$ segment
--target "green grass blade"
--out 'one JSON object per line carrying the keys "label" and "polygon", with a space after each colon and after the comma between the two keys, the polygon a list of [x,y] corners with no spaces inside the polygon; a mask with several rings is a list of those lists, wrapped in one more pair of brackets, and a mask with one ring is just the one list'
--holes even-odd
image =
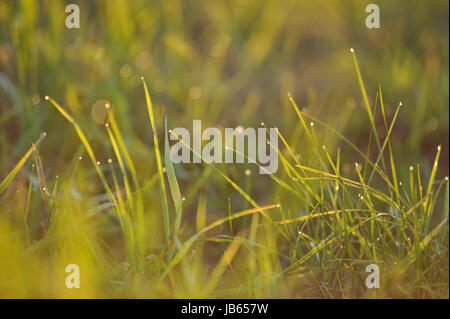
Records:
{"label": "green grass blade", "polygon": [[147,107],[148,113],[150,120],[153,133],[154,141],[154,147],[157,164],[158,175],[160,182],[160,189],[163,214],[164,223],[165,235],[166,242],[169,242],[170,234],[170,222],[167,197],[165,187],[165,183],[162,165],[158,142],[157,132],[153,108],[151,100],[145,80],[142,78],[144,88]]}
{"label": "green grass blade", "polygon": [[165,120],[165,159],[167,174],[168,179],[172,197],[174,202],[175,207],[175,211],[174,234],[178,233],[181,224],[182,212],[182,200],[180,191],[176,176],[171,158],[168,136],[167,125],[167,117]]}
{"label": "green grass blade", "polygon": [[110,200],[117,206],[117,202],[107,182],[103,173],[98,164],[93,150],[84,133],[79,126],[74,120],[71,115],[67,112],[53,99],[46,95],[45,99],[50,101],[53,106],[73,125],[77,134],[87,153],[91,161],[94,166],[103,186]]}
{"label": "green grass blade", "polygon": [[[11,182],[24,165],[33,152],[34,149],[32,145],[29,149],[16,165],[8,174],[2,181],[0,184],[0,194],[2,193]],[[44,132],[35,144],[36,145],[38,145],[46,135]]]}

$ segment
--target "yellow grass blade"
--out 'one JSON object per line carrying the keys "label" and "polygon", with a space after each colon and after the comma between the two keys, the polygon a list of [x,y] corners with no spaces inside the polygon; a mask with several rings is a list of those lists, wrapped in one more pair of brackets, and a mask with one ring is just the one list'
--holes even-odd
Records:
{"label": "yellow grass blade", "polygon": [[164,223],[165,235],[166,242],[169,242],[170,234],[170,222],[167,197],[165,187],[165,183],[160,152],[158,144],[157,130],[155,121],[153,108],[151,100],[145,80],[142,78],[143,83],[148,113],[153,133],[154,143],[154,147],[157,165],[158,174],[160,183],[160,191],[162,206]]}
{"label": "yellow grass blade", "polygon": [[[24,165],[33,152],[33,147],[32,145],[29,149],[16,165],[8,174],[2,181],[0,184],[0,194],[2,193],[11,182]],[[38,145],[46,135],[47,134],[43,133],[35,144],[36,145]]]}

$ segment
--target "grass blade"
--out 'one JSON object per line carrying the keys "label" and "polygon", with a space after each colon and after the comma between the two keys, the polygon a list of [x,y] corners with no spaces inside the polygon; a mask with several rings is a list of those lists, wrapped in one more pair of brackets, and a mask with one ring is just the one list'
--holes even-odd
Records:
{"label": "grass blade", "polygon": [[[8,174],[2,181],[0,184],[0,194],[2,193],[11,182],[20,170],[25,164],[26,162],[33,152],[33,147],[32,145],[29,149],[16,165]],[[36,145],[38,145],[46,135],[47,134],[43,133],[35,144]]]}
{"label": "grass blade", "polygon": [[164,177],[162,165],[160,152],[159,150],[157,132],[153,108],[151,100],[146,83],[143,77],[142,78],[144,88],[147,107],[148,113],[150,120],[153,133],[154,143],[154,147],[157,164],[157,168],[158,172],[162,206],[164,223],[165,235],[166,242],[169,242],[170,234],[170,220],[169,216],[167,196],[166,194]]}
{"label": "grass blade", "polygon": [[174,233],[177,234],[181,224],[182,210],[182,200],[180,191],[176,176],[171,158],[167,129],[167,117],[165,120],[165,159],[167,174],[168,179],[172,197],[174,202],[175,208],[175,212]]}

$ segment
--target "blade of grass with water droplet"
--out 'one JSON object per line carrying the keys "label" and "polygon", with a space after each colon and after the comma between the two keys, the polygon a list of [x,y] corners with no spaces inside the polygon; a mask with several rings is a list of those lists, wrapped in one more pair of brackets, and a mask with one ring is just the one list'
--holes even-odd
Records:
{"label": "blade of grass with water droplet", "polygon": [[158,142],[157,132],[153,108],[150,96],[145,80],[142,78],[144,88],[147,107],[148,113],[150,120],[153,133],[155,154],[158,173],[160,184],[160,193],[162,205],[164,224],[165,234],[165,238],[167,243],[169,242],[170,234],[170,220],[169,216],[167,196],[165,188],[165,183],[160,152]]}
{"label": "blade of grass with water droplet", "polygon": [[[135,203],[133,212],[135,216],[136,240],[138,246],[140,257],[141,259],[145,257],[145,231],[144,210],[142,195],[143,191],[140,187],[134,164],[128,151],[112,110],[109,105],[107,108],[108,118],[108,128],[110,128],[112,132],[111,136],[115,141],[118,147],[115,151],[117,155],[121,158],[122,166],[125,166],[123,162],[125,162],[126,166],[130,172],[131,177],[135,188]],[[124,167],[120,167],[123,173],[124,171]],[[123,156],[123,161],[120,156],[121,155]],[[124,172],[124,178],[127,176]]]}
{"label": "blade of grass with water droplet", "polygon": [[[46,100],[49,100],[54,107],[73,125],[76,132],[87,153],[91,161],[94,166],[104,188],[111,201],[117,206],[117,202],[106,180],[102,171],[99,167],[92,148],[85,135],[79,126],[74,120],[71,115],[62,108],[55,100],[50,97],[46,96]],[[118,214],[120,212],[117,210]]]}

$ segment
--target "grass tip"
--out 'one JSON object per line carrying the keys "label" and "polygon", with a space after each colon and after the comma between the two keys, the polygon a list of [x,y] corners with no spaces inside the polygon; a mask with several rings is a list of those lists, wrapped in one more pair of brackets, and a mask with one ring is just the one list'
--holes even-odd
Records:
{"label": "grass tip", "polygon": [[105,106],[106,109],[110,109],[111,107],[110,103],[106,103]]}
{"label": "grass tip", "polygon": [[439,151],[441,150],[441,146],[440,144],[437,148],[438,152]]}
{"label": "grass tip", "polygon": [[106,161],[110,164],[113,162],[111,158],[110,158]]}
{"label": "grass tip", "polygon": [[49,100],[49,96],[47,94],[44,98],[45,100]]}
{"label": "grass tip", "polygon": [[413,171],[414,169],[415,168],[411,165],[409,168],[410,171]]}
{"label": "grass tip", "polygon": [[314,126],[314,122],[310,122],[310,126],[313,127]]}
{"label": "grass tip", "polygon": [[350,48],[350,52],[354,53],[354,49],[352,48]]}

